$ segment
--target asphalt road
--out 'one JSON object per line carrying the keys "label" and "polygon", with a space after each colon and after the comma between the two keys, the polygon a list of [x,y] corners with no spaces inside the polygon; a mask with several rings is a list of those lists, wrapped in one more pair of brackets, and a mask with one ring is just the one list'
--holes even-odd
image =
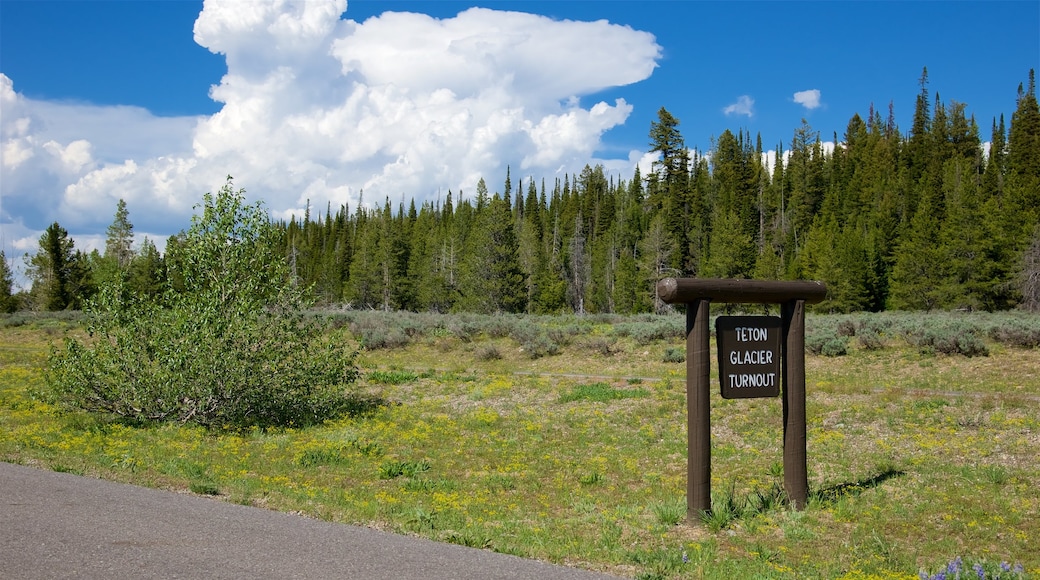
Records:
{"label": "asphalt road", "polygon": [[610,576],[485,551],[228,503],[210,498],[144,488],[0,462],[0,579],[86,578],[111,579],[180,578],[219,579],[306,578],[371,579],[511,579],[580,580],[606,579]]}

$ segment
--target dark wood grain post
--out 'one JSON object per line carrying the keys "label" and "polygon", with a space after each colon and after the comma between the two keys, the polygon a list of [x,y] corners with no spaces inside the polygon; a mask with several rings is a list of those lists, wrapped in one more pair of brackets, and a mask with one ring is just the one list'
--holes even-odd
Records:
{"label": "dark wood grain post", "polygon": [[687,305],[686,319],[687,401],[688,464],[687,469],[687,520],[698,522],[702,513],[710,510],[711,483],[710,432],[710,337],[709,329],[710,300],[700,299]]}
{"label": "dark wood grain post", "polygon": [[808,485],[807,481],[806,402],[804,336],[805,300],[793,300],[782,304],[781,312],[784,337],[783,344],[782,373],[782,398],[784,438],[783,453],[784,488],[789,500],[796,509],[803,509],[807,503]]}

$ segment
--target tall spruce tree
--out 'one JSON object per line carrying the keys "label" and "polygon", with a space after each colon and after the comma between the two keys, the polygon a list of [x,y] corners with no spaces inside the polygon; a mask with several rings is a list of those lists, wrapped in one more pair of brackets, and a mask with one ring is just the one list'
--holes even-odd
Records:
{"label": "tall spruce tree", "polygon": [[117,207],[113,222],[107,228],[105,252],[104,257],[108,260],[112,261],[119,270],[126,271],[134,257],[133,246],[133,226],[129,220],[129,214],[125,200],[121,199],[117,202]]}
{"label": "tall spruce tree", "polygon": [[691,258],[688,237],[695,207],[690,195],[690,154],[679,129],[679,120],[663,107],[658,112],[658,120],[651,123],[649,136],[650,153],[660,153],[660,159],[654,162],[651,174],[647,176],[647,192],[651,208],[663,213],[665,230],[674,242],[668,261],[669,267],[678,271],[693,270],[695,266]]}
{"label": "tall spruce tree", "polygon": [[52,311],[81,308],[85,300],[91,297],[95,288],[87,255],[74,249],[74,243],[64,228],[54,221],[45,231],[39,241],[39,250],[35,255],[27,256],[28,264],[28,272],[33,284],[31,293],[37,308]]}
{"label": "tall spruce tree", "polygon": [[14,312],[17,308],[17,301],[14,296],[13,289],[13,278],[12,273],[3,250],[0,250],[0,313],[7,313]]}
{"label": "tall spruce tree", "polygon": [[166,281],[166,271],[163,258],[154,244],[147,237],[143,240],[140,250],[130,265],[129,276],[129,285],[132,292],[150,299],[156,299],[162,294]]}
{"label": "tall spruce tree", "polygon": [[523,312],[526,307],[526,292],[523,282],[524,277],[518,254],[519,250],[509,201],[495,195],[476,216],[476,220],[467,240],[461,266],[460,297],[459,306],[466,310],[485,313],[508,312],[512,313]]}

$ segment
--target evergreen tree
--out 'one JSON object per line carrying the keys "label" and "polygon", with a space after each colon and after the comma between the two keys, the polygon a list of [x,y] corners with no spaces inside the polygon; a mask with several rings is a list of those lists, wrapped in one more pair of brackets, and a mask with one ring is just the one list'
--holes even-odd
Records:
{"label": "evergreen tree", "polygon": [[545,268],[545,259],[541,228],[541,218],[536,195],[532,195],[534,191],[533,183],[524,206],[524,214],[519,226],[518,239],[518,256],[524,275],[524,286],[527,298],[527,312],[536,312],[538,308],[539,282]]}
{"label": "evergreen tree", "polygon": [[1002,270],[1010,272],[1021,272],[1022,257],[1036,228],[1040,225],[1040,106],[1037,101],[1034,71],[1030,69],[1028,83],[1024,91],[1020,84],[1018,91],[1017,107],[1012,117],[1007,143],[1006,174],[1004,185],[1007,212],[1003,225],[1008,231],[1008,250],[1002,257]]}
{"label": "evergreen tree", "polygon": [[788,251],[796,255],[807,234],[821,203],[826,186],[823,180],[826,161],[818,133],[803,118],[801,127],[795,131],[790,150],[790,156],[787,168],[784,174],[786,195],[784,220],[789,232],[785,245]]}
{"label": "evergreen tree", "polygon": [[750,276],[751,268],[755,254],[753,240],[750,235],[744,232],[737,212],[732,209],[724,210],[720,209],[716,218],[707,257],[701,268],[701,276],[711,278],[746,278]]}
{"label": "evergreen tree", "polygon": [[661,158],[653,163],[653,171],[647,178],[648,199],[652,209],[663,213],[665,230],[674,241],[668,261],[669,267],[680,271],[692,270],[696,267],[690,253],[691,245],[688,238],[695,209],[690,193],[690,155],[678,127],[680,121],[663,107],[658,112],[658,121],[652,122],[649,136],[651,153],[659,153]]}
{"label": "evergreen tree", "polygon": [[376,214],[371,217],[364,217],[368,212],[359,206],[356,218],[357,227],[354,256],[349,269],[349,281],[345,295],[346,300],[359,308],[378,308],[382,306],[383,296],[382,288],[383,272],[379,257],[379,240],[381,224],[381,214]]}
{"label": "evergreen tree", "polygon": [[[672,194],[671,185],[687,178],[689,155],[682,136],[678,128],[680,121],[663,107],[658,110],[658,120],[652,122],[649,137],[650,153],[659,153],[661,158],[653,163],[654,172],[647,178],[655,185],[663,183],[666,187],[651,191],[651,197],[661,194]],[[663,205],[652,198],[652,203]]]}
{"label": "evergreen tree", "polygon": [[17,301],[13,293],[13,279],[11,270],[8,264],[3,250],[0,250],[0,313],[7,313],[14,312],[17,308]]}
{"label": "evergreen tree", "polygon": [[908,232],[901,240],[891,276],[890,307],[899,310],[931,310],[940,306],[943,259],[942,252],[939,242],[939,219],[932,208],[931,196],[922,199],[918,209],[911,221]]}
{"label": "evergreen tree", "polygon": [[[1030,218],[1035,220],[1040,207],[1040,106],[1036,96],[1035,73],[1030,69],[1028,84],[1024,92],[1020,84],[1018,93],[1017,106],[1012,118],[1008,141],[1007,167],[1008,177],[1013,188],[1011,194],[1014,202],[1019,208],[1028,213]],[[1027,230],[1027,236],[1033,232],[1031,227]]]}
{"label": "evergreen tree", "polygon": [[117,207],[113,222],[107,227],[106,243],[104,257],[113,262],[120,271],[126,271],[134,257],[133,246],[133,226],[129,220],[129,214],[125,201],[121,199],[117,202]]}
{"label": "evergreen tree", "polygon": [[162,294],[166,281],[166,273],[163,259],[154,244],[147,237],[143,240],[140,250],[131,263],[129,271],[129,286],[131,291],[136,294],[151,299],[156,299]]}
{"label": "evergreen tree", "polygon": [[460,294],[459,306],[465,310],[485,313],[508,312],[515,313],[524,311],[526,307],[526,292],[523,282],[524,277],[518,254],[519,250],[516,238],[510,203],[496,195],[490,201],[485,208],[477,213],[473,229],[468,237],[461,265]]}
{"label": "evergreen tree", "polygon": [[944,273],[940,287],[940,302],[943,307],[974,310],[991,307],[986,296],[993,272],[985,262],[982,250],[985,231],[980,215],[980,205],[978,201],[976,176],[977,171],[973,163],[963,159],[952,159],[946,163],[946,174],[943,181],[946,215],[940,226],[939,240],[943,256]]}
{"label": "evergreen tree", "polygon": [[1006,133],[1004,116],[1000,115],[999,127],[995,118],[992,126],[989,152],[986,162],[982,183],[982,198],[984,202],[992,198],[1002,196],[1006,167],[1005,159],[1007,154]]}
{"label": "evergreen tree", "polygon": [[92,295],[95,288],[88,263],[88,257],[80,251],[74,250],[74,243],[64,228],[55,222],[46,229],[39,242],[40,250],[32,257],[27,256],[29,276],[33,283],[31,292],[37,308],[51,311],[81,308],[84,301]]}
{"label": "evergreen tree", "polygon": [[919,80],[920,91],[916,98],[915,109],[908,141],[906,147],[907,186],[912,195],[908,200],[908,212],[911,216],[916,208],[916,201],[917,185],[929,165],[932,154],[932,141],[929,136],[932,126],[927,68],[925,67]]}
{"label": "evergreen tree", "polygon": [[644,292],[649,288],[653,297],[652,308],[655,313],[666,311],[668,307],[660,297],[657,291],[657,282],[661,279],[678,274],[669,265],[669,257],[674,250],[674,240],[668,236],[664,224],[663,217],[659,212],[651,221],[639,246],[639,265]]}

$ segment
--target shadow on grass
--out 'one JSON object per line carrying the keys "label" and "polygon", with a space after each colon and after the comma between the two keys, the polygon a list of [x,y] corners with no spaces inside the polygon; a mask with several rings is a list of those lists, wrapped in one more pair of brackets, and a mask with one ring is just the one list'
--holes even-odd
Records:
{"label": "shadow on grass", "polygon": [[[728,527],[738,520],[749,520],[759,515],[781,508],[790,507],[790,501],[783,487],[782,482],[778,480],[768,489],[757,489],[742,497],[734,493],[733,485],[729,489],[712,493],[710,510],[699,513],[700,520],[713,533]],[[853,482],[842,483],[817,490],[810,490],[807,504],[817,508],[834,504],[846,498],[858,496],[865,491],[876,487],[888,480],[905,474],[902,470],[888,468],[873,476]]]}
{"label": "shadow on grass", "polygon": [[858,496],[866,490],[874,488],[891,479],[905,475],[905,471],[889,468],[878,474],[855,482],[842,483],[817,490],[810,490],[808,500],[809,504],[826,505],[835,503],[845,498]]}
{"label": "shadow on grass", "polygon": [[392,402],[382,397],[375,395],[360,394],[352,396],[346,401],[342,411],[345,416],[356,417],[363,417],[370,416],[381,408],[391,406]]}

